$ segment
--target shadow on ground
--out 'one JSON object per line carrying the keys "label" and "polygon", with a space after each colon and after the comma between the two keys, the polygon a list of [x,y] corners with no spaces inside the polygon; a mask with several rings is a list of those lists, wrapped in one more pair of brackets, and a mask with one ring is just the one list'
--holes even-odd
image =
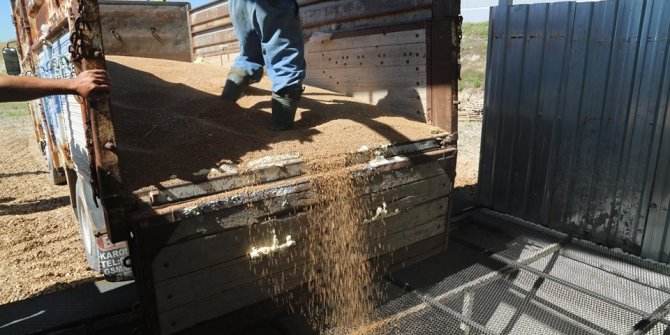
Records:
{"label": "shadow on ground", "polygon": [[24,202],[13,204],[7,204],[0,201],[0,216],[11,215],[24,215],[49,211],[70,205],[70,200],[69,196],[61,196],[52,198],[39,200],[34,202]]}

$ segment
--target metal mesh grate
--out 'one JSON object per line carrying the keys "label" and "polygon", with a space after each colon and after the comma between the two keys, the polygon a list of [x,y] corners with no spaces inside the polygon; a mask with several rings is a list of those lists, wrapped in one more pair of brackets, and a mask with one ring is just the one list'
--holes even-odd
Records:
{"label": "metal mesh grate", "polygon": [[[453,274],[426,288],[410,292],[379,308],[373,321],[355,333],[386,334],[644,334],[663,334],[670,323],[667,314],[670,303],[670,273],[666,265],[638,260],[633,265],[631,256],[596,248],[577,240],[569,241],[530,230],[526,227],[516,226],[513,234],[515,238],[506,243],[504,248],[495,252],[482,249],[491,263],[500,264],[500,268],[494,269],[479,262]],[[461,241],[477,246],[478,234],[470,234],[469,241]]]}

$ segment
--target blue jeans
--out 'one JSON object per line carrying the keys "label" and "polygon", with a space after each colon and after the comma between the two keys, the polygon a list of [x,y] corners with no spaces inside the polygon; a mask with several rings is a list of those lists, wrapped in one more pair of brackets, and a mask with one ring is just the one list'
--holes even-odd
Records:
{"label": "blue jeans", "polygon": [[235,61],[234,66],[242,69],[256,81],[260,80],[263,70],[263,66],[267,65],[267,73],[273,84],[272,89],[274,93],[284,89],[288,90],[301,89],[306,71],[306,63],[304,57],[304,43],[301,25],[298,15],[298,8],[295,0],[229,0],[231,19],[240,44],[240,55]]}

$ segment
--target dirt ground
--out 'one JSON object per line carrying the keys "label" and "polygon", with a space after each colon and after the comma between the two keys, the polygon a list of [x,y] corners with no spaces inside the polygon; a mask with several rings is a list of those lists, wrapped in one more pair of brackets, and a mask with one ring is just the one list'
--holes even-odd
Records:
{"label": "dirt ground", "polygon": [[[461,48],[461,81],[459,81],[459,106],[466,109],[470,106],[482,105],[484,101],[484,92],[488,37],[488,23],[464,23],[463,28],[463,38]],[[478,176],[482,121],[469,121],[461,119],[458,127],[459,139],[458,143],[459,149],[457,163],[457,174],[455,186],[460,187],[474,200],[476,193],[476,187]]]}
{"label": "dirt ground", "polygon": [[472,122],[459,121],[459,127],[457,167],[457,174],[455,187],[472,187],[476,185],[478,180],[479,161],[480,151],[480,145],[482,125],[482,121]]}
{"label": "dirt ground", "polygon": [[0,304],[3,304],[58,290],[96,279],[98,273],[88,270],[78,228],[69,202],[67,187],[50,185],[46,168],[33,137],[31,126],[25,121],[3,117],[0,121]]}

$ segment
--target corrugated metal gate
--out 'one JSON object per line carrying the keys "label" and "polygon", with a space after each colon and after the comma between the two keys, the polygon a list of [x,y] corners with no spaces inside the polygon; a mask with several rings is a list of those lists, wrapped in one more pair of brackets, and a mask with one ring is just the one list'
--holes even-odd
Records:
{"label": "corrugated metal gate", "polygon": [[670,261],[670,240],[668,208],[670,204],[670,122],[668,101],[670,97],[670,0],[612,0],[592,3],[561,3],[492,7],[480,178],[480,198],[484,206],[604,244],[665,262]]}

